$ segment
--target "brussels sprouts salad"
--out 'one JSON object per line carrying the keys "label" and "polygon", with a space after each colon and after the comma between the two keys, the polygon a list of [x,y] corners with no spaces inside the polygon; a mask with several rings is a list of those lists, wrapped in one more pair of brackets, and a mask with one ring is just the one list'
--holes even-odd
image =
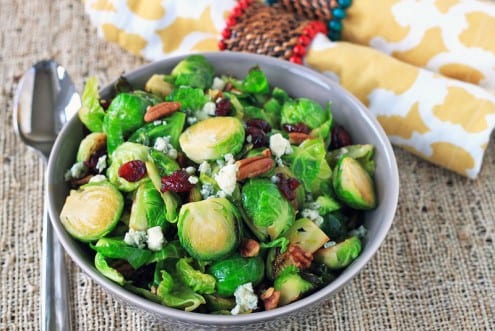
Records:
{"label": "brussels sprouts salad", "polygon": [[376,207],[374,145],[354,144],[346,129],[333,120],[330,102],[323,106],[308,98],[294,98],[281,88],[270,85],[263,71],[255,65],[242,78],[216,74],[215,68],[202,55],[192,55],[179,62],[169,73],[151,75],[144,87],[134,88],[123,77],[115,84],[113,96],[105,100],[99,97],[96,79],[90,78],[86,84],[79,116],[87,131],[79,146],[74,164],[64,175],[71,188],[60,215],[60,220],[69,234],[87,245],[94,256],[94,265],[101,274],[129,290],[154,302],[181,310],[217,314],[241,314],[273,309],[288,304],[310,294],[328,284],[360,254],[365,233],[362,212]]}

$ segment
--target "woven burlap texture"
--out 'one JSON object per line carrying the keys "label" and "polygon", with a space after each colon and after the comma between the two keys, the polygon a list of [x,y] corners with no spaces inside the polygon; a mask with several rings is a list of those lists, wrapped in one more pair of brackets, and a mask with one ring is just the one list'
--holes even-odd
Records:
{"label": "woven burlap texture", "polygon": [[[307,315],[290,321],[286,330],[495,330],[495,179],[495,140],[493,136],[479,177],[475,182],[430,164],[396,148],[401,180],[400,199],[394,224],[382,247],[365,268],[349,285],[329,301]],[[95,75],[102,84],[114,80],[123,70],[130,71],[145,62],[99,39],[85,16],[81,2],[65,0],[55,1],[46,0],[32,1],[0,0],[0,223],[0,330],[39,330],[39,273],[44,163],[38,155],[24,147],[15,135],[12,125],[13,94],[19,77],[34,61],[44,58],[54,58],[66,67],[80,91],[86,78]],[[68,259],[70,273],[72,318],[75,330],[169,330],[169,328],[117,302]]]}

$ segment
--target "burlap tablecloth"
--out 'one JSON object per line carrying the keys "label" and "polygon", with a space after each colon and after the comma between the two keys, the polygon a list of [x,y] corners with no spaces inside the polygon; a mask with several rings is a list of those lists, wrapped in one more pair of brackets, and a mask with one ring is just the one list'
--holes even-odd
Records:
{"label": "burlap tablecloth", "polygon": [[[287,330],[495,330],[495,140],[492,136],[479,178],[473,181],[432,165],[400,149],[395,149],[400,170],[400,200],[394,224],[382,247],[367,266],[348,286],[320,308],[299,319],[290,322]],[[25,147],[15,135],[12,125],[13,94],[20,76],[34,61],[44,58],[54,58],[68,69],[80,91],[87,76],[96,75],[101,83],[111,81],[124,70],[131,70],[145,63],[116,46],[100,41],[88,20],[79,1],[62,0],[58,1],[44,0],[34,1],[0,0],[0,247],[0,330],[39,330],[39,275],[44,164],[39,156]],[[138,330],[167,329],[167,325],[161,325],[118,303],[68,259],[72,299],[71,304],[74,330]]]}

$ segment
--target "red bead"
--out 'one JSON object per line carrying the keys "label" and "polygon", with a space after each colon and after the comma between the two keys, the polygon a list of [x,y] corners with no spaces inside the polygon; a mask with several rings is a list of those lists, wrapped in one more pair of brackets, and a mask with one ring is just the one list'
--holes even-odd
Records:
{"label": "red bead", "polygon": [[219,50],[225,50],[226,46],[224,41],[222,40],[221,39],[218,43],[218,46]]}
{"label": "red bead", "polygon": [[298,38],[298,42],[300,45],[307,46],[310,42],[311,41],[309,37],[305,35],[300,35]]}
{"label": "red bead", "polygon": [[248,4],[248,1],[244,0],[239,0],[238,5],[241,9],[245,9],[249,6],[250,2]]}
{"label": "red bead", "polygon": [[226,25],[229,27],[231,27],[237,24],[237,21],[235,17],[229,16],[226,21]]}
{"label": "red bead", "polygon": [[307,25],[304,29],[303,31],[305,35],[309,37],[311,39],[315,36],[316,32],[315,31],[311,25]]}
{"label": "red bead", "polygon": [[239,17],[243,12],[243,9],[239,6],[237,6],[232,9],[231,16]]}
{"label": "red bead", "polygon": [[294,55],[289,58],[289,60],[290,62],[298,64],[302,64],[302,58],[300,56]]}
{"label": "red bead", "polygon": [[293,51],[296,55],[300,56],[304,56],[306,54],[306,50],[304,46],[298,44],[293,47]]}
{"label": "red bead", "polygon": [[230,38],[231,34],[231,30],[227,28],[225,28],[222,32],[222,36],[225,40],[226,39]]}

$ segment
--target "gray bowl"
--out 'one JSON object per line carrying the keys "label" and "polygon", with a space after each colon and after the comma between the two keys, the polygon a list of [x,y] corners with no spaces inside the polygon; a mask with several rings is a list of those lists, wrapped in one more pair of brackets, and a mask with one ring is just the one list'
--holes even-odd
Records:
{"label": "gray bowl", "polygon": [[[283,307],[272,310],[237,316],[213,315],[182,311],[157,304],[128,291],[104,277],[95,269],[92,258],[82,244],[74,239],[66,232],[59,219],[59,214],[70,189],[64,180],[64,174],[74,162],[79,143],[83,137],[83,126],[77,116],[70,121],[57,138],[49,160],[47,171],[49,211],[56,234],[67,252],[78,266],[118,300],[138,309],[141,313],[150,315],[175,327],[201,329],[248,329],[259,330],[263,327],[279,328],[297,314],[304,314],[332,297],[337,291],[341,289],[363,268],[376,252],[383,241],[392,223],[398,200],[399,185],[396,161],[389,141],[381,127],[372,115],[358,100],[327,77],[303,66],[265,56],[245,53],[217,52],[203,54],[214,66],[219,74],[231,74],[243,78],[251,67],[258,64],[266,74],[272,86],[278,86],[286,90],[293,96],[311,98],[323,104],[332,100],[334,119],[348,130],[356,143],[372,143],[376,148],[376,161],[377,169],[375,177],[379,204],[377,208],[365,214],[365,226],[368,230],[364,243],[362,254],[331,283],[307,297]],[[168,73],[185,56],[179,56],[148,64],[124,76],[135,86],[144,86],[145,81],[154,73]],[[111,91],[110,84],[100,92],[103,97]]]}

